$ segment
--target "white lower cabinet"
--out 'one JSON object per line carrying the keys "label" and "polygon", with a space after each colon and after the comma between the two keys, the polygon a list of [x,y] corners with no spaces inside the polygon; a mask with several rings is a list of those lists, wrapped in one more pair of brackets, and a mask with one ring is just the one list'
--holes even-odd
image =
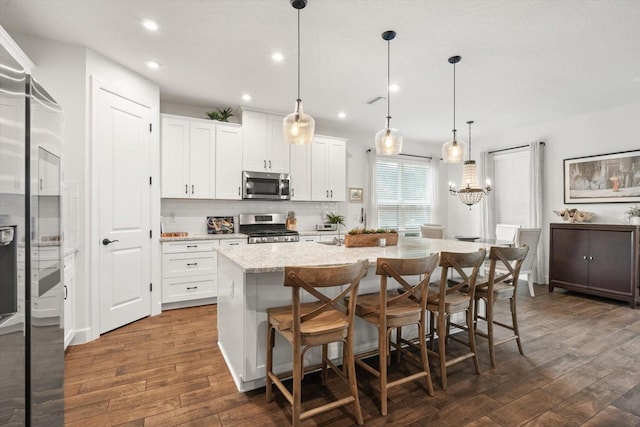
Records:
{"label": "white lower cabinet", "polygon": [[172,303],[217,297],[217,254],[214,247],[218,246],[218,241],[197,241],[163,242],[162,249],[162,303]]}
{"label": "white lower cabinet", "polygon": [[72,253],[64,257],[64,275],[63,298],[63,306],[64,346],[65,350],[75,336],[75,321],[74,306],[75,284],[75,253]]}

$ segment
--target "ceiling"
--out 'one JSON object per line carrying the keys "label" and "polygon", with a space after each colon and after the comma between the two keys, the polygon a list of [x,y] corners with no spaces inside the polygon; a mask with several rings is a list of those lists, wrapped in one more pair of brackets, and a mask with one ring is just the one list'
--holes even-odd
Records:
{"label": "ceiling", "polygon": [[[374,133],[384,126],[387,102],[365,103],[378,96],[386,96],[387,46],[380,33],[391,28],[398,35],[391,43],[391,81],[401,88],[391,95],[392,125],[401,131],[409,141],[440,143],[451,137],[453,101],[453,67],[446,59],[453,55],[463,56],[456,68],[457,127],[466,135],[466,121],[475,119],[474,136],[482,137],[503,129],[554,120],[640,101],[640,0],[311,0],[301,14],[301,93],[306,112],[312,115],[320,126],[347,127],[356,132]],[[91,48],[160,84],[161,100],[203,107],[203,111],[241,105],[285,114],[292,111],[296,94],[296,12],[287,0],[1,0],[0,23],[7,31],[31,34]],[[140,26],[141,18],[152,18],[160,24],[160,31],[151,34]],[[150,70],[144,63],[151,58],[163,64],[159,70]],[[286,59],[276,64],[270,55],[280,50]],[[241,100],[243,92],[252,94],[251,102]],[[347,113],[345,120],[336,118],[339,110]]]}

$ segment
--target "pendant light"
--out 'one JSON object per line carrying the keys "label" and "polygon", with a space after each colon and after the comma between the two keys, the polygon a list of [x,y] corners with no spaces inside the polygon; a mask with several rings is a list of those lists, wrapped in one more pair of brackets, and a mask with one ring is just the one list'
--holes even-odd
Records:
{"label": "pendant light", "polygon": [[290,0],[291,5],[296,9],[298,14],[297,41],[297,98],[295,103],[294,112],[286,116],[283,121],[283,130],[285,141],[291,144],[299,145],[306,144],[311,144],[313,140],[315,128],[315,120],[309,115],[304,113],[302,103],[300,96],[300,10],[306,6],[308,0]]}
{"label": "pendant light", "polygon": [[388,60],[387,73],[387,111],[386,124],[385,128],[376,133],[375,140],[376,153],[379,155],[392,155],[399,154],[402,149],[403,135],[396,129],[390,127],[390,81],[390,41],[394,39],[396,35],[395,31],[390,30],[382,33],[382,39],[387,41]]}
{"label": "pendant light", "polygon": [[461,60],[461,56],[453,56],[448,58],[448,62],[453,65],[453,137],[452,141],[445,142],[442,147],[442,154],[443,162],[448,163],[459,163],[463,161],[465,150],[465,144],[457,141],[456,134],[457,130],[456,129],[455,117],[456,109],[455,99],[456,91],[455,65]]}
{"label": "pendant light", "polygon": [[471,159],[471,125],[475,121],[467,121],[469,128],[468,140],[469,156],[468,160],[464,162],[461,186],[460,190],[456,191],[455,184],[450,183],[449,188],[450,194],[458,197],[461,202],[467,205],[471,210],[471,206],[481,201],[483,197],[491,191],[491,188],[487,180],[487,185],[484,189],[479,186],[476,162]]}

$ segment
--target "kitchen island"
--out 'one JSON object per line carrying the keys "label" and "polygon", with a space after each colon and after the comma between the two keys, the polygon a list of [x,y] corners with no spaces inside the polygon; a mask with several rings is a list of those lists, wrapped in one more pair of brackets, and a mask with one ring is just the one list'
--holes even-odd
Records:
{"label": "kitchen island", "polygon": [[[318,266],[356,262],[362,259],[369,259],[370,266],[368,274],[360,283],[359,294],[379,291],[379,281],[375,273],[375,264],[378,257],[403,258],[416,258],[443,251],[460,252],[471,252],[487,246],[487,244],[450,240],[415,238],[401,238],[397,246],[347,248],[343,246],[332,246],[314,242],[262,244],[218,248],[218,344],[239,391],[246,391],[264,386],[266,354],[267,308],[291,304],[291,290],[283,286],[284,265]],[[355,351],[360,352],[377,347],[377,331],[365,323],[356,318]],[[274,372],[281,372],[291,370],[291,345],[276,334],[274,353]],[[320,353],[318,348],[306,352],[305,366],[319,362]],[[337,359],[341,353],[336,343],[329,350],[330,357]],[[431,281],[440,279],[438,270]],[[308,296],[302,301],[310,301]]]}

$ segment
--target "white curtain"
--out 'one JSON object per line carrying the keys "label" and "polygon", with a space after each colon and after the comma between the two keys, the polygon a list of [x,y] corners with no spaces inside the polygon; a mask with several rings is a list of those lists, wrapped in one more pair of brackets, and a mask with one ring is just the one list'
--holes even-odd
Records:
{"label": "white curtain", "polygon": [[431,161],[431,222],[435,224],[443,224],[443,219],[441,198],[442,196],[439,183],[439,168],[440,160],[437,155],[432,157]]}
{"label": "white curtain", "polygon": [[368,163],[368,181],[369,191],[368,204],[365,223],[363,225],[364,228],[377,228],[377,176],[377,169],[376,165],[377,157],[375,150],[371,149],[367,149]]}
{"label": "white curtain", "polygon": [[[493,202],[495,199],[490,192],[487,197],[485,197],[483,202],[481,202],[481,223],[482,221],[481,236],[484,239],[490,239],[495,237],[495,210]],[[495,185],[494,166],[493,157],[490,152],[481,152],[481,171],[480,173],[483,178],[483,183],[489,178],[491,185]]]}
{"label": "white curtain", "polygon": [[[529,226],[533,228],[542,228],[543,224],[543,190],[544,156],[544,144],[539,142],[534,142],[529,144],[530,160],[529,207]],[[535,270],[534,283],[544,283],[544,246],[541,241],[538,246]]]}

